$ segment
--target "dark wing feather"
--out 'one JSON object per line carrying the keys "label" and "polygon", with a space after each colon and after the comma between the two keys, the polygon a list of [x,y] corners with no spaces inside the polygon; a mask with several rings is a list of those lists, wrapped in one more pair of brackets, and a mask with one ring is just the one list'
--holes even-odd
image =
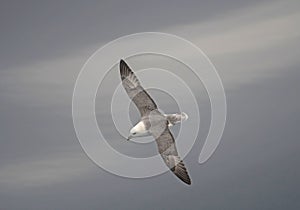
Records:
{"label": "dark wing feather", "polygon": [[157,109],[157,107],[155,103],[148,93],[144,90],[136,76],[125,62],[125,61],[121,60],[120,63],[120,73],[122,81],[123,86],[125,89],[130,99],[134,102],[141,114],[141,116],[144,116],[148,114],[153,110]]}
{"label": "dark wing feather", "polygon": [[159,153],[160,153],[163,159],[166,164],[175,175],[184,182],[189,185],[191,184],[191,180],[189,176],[186,168],[183,162],[180,158],[177,151],[174,139],[172,134],[168,128],[167,124],[167,120],[163,125],[161,124],[161,127],[163,126],[164,130],[161,132],[157,133],[155,132],[156,130],[160,131],[163,129],[159,129],[153,128],[152,134],[156,140],[156,142],[158,146]]}

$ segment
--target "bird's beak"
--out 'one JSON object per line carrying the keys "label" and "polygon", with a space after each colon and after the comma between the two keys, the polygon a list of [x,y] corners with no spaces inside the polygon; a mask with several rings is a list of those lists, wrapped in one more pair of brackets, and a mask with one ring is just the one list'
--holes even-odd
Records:
{"label": "bird's beak", "polygon": [[132,137],[132,135],[129,135],[127,139],[128,142]]}

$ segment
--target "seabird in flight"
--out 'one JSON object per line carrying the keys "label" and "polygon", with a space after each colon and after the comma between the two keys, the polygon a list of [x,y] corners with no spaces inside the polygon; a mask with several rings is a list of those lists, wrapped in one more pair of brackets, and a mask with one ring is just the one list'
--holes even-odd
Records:
{"label": "seabird in flight", "polygon": [[174,138],[172,134],[169,129],[169,127],[175,124],[187,119],[188,117],[185,113],[175,114],[162,114],[158,109],[156,104],[149,94],[144,90],[139,81],[133,72],[123,59],[120,62],[120,73],[123,87],[124,87],[129,97],[134,103],[137,107],[141,115],[141,120],[130,130],[130,134],[128,140],[135,137],[147,136],[151,135],[155,138],[158,148],[160,154],[165,163],[172,172],[181,180],[185,183],[189,185],[191,184],[191,180],[189,176],[186,168],[183,162],[180,158],[177,151]]}

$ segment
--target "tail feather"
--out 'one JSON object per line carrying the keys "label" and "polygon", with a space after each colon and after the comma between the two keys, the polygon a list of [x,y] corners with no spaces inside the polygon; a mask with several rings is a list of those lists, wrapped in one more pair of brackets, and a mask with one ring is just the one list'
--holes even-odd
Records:
{"label": "tail feather", "polygon": [[172,126],[176,124],[186,120],[188,119],[188,115],[186,113],[182,112],[183,113],[169,114],[165,114],[166,117],[169,123],[169,126]]}

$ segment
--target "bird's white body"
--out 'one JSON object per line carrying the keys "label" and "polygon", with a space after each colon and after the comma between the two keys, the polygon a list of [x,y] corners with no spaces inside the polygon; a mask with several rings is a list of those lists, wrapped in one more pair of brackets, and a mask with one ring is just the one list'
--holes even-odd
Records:
{"label": "bird's white body", "polygon": [[[150,136],[151,135],[150,131],[146,128],[145,122],[142,120],[136,124],[130,131],[130,134],[128,138],[129,139],[136,137]],[[188,115],[185,113],[183,112],[179,114],[178,113],[174,114],[164,114],[164,115],[168,121],[169,122],[168,125],[170,127],[176,124],[186,120],[188,119]]]}

